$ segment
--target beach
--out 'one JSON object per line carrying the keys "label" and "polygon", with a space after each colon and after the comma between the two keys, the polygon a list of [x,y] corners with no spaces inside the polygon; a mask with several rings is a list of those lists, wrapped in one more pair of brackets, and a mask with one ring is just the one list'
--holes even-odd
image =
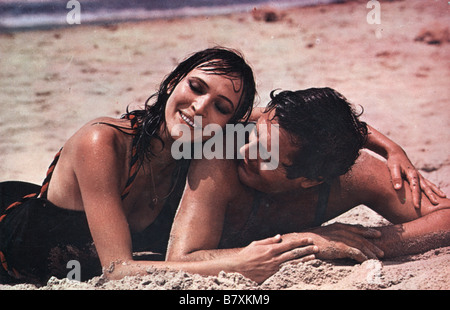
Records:
{"label": "beach", "polygon": [[[52,29],[0,32],[0,159],[0,181],[14,180],[41,183],[52,158],[74,132],[90,120],[102,116],[119,117],[126,109],[140,107],[177,63],[195,51],[218,45],[234,48],[242,52],[254,70],[259,95],[257,104],[264,106],[269,100],[269,94],[273,89],[293,90],[314,87],[331,87],[342,93],[353,103],[363,107],[362,119],[401,145],[420,172],[450,196],[450,87],[450,30],[448,1],[380,1],[380,24],[369,23],[367,1],[345,1],[341,3],[284,9],[267,7],[249,11],[224,15],[195,16],[101,25],[76,24]],[[427,289],[446,290],[450,288],[450,246],[415,255],[380,261],[370,260],[361,264],[314,261],[298,265],[286,264],[278,273],[259,285],[240,275],[222,273],[216,277],[204,277],[180,272],[152,270],[149,274],[116,281],[106,281],[102,276],[85,283],[53,278],[42,289],[312,289]],[[360,206],[339,217],[337,221],[374,226],[390,224],[366,207]],[[0,289],[38,289],[33,285],[0,286]]]}

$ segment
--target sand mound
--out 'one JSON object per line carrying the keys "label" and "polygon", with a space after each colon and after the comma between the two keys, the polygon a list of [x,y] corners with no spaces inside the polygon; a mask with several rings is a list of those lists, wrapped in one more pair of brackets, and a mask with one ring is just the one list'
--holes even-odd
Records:
{"label": "sand mound", "polygon": [[210,276],[206,277],[181,271],[159,270],[148,270],[149,274],[142,276],[126,277],[120,280],[107,280],[103,276],[94,278],[86,282],[79,282],[67,279],[51,278],[45,286],[39,288],[33,285],[23,284],[12,286],[0,285],[0,290],[12,289],[17,290],[159,290],[298,290],[359,290],[363,289],[378,290],[388,289],[393,290],[448,290],[450,278],[449,262],[450,254],[450,247],[446,247],[429,251],[423,254],[403,257],[385,261],[369,260],[359,264],[328,262],[317,260],[299,264],[286,264],[275,274],[260,285],[237,273],[228,273],[222,272],[217,276]]}

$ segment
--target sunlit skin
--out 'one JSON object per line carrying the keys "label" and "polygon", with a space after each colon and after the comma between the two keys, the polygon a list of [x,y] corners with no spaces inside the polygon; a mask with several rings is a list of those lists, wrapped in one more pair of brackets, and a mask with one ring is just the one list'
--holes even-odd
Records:
{"label": "sunlit skin", "polygon": [[[225,263],[230,269],[245,273],[245,269],[252,268],[252,263],[269,257],[256,250],[247,249],[247,254],[242,259],[231,262],[227,259],[204,260],[195,262],[177,261],[156,262],[152,261],[135,261],[132,256],[131,232],[140,232],[153,222],[163,207],[163,201],[155,202],[155,192],[160,197],[166,196],[171,190],[172,175],[176,165],[171,153],[171,146],[178,137],[170,135],[176,125],[183,125],[194,130],[193,118],[201,117],[203,127],[209,124],[217,124],[222,127],[231,120],[242,97],[242,81],[238,78],[209,74],[202,70],[194,69],[189,73],[176,85],[169,89],[170,94],[165,111],[165,123],[161,128],[161,141],[153,138],[151,164],[146,157],[128,196],[123,202],[120,196],[129,176],[129,167],[132,137],[101,123],[108,123],[125,128],[130,127],[130,121],[122,119],[102,118],[91,121],[74,134],[65,144],[48,189],[48,199],[61,208],[85,212],[89,226],[101,264],[108,271],[105,276],[115,279],[146,272],[149,266],[178,269],[208,275],[219,274]],[[286,261],[298,258],[309,259],[318,249],[313,246],[310,236],[301,236],[286,242],[275,241],[278,255],[274,268]],[[264,242],[273,243],[272,239],[266,239]]]}
{"label": "sunlit skin", "polygon": [[49,186],[48,199],[61,208],[84,211],[87,217],[91,233],[102,265],[106,268],[113,262],[121,262],[112,274],[106,275],[112,278],[120,278],[128,274],[135,274],[147,266],[161,265],[196,272],[202,272],[202,264],[151,262],[133,262],[130,232],[139,232],[151,224],[162,209],[164,200],[155,205],[151,202],[157,192],[161,198],[170,191],[172,174],[175,167],[175,161],[171,155],[170,148],[175,138],[169,134],[176,124],[189,124],[181,117],[181,113],[190,118],[201,116],[203,124],[215,123],[224,126],[233,116],[242,94],[241,87],[235,88],[241,83],[240,79],[231,79],[220,75],[208,74],[201,70],[194,69],[174,87],[167,103],[165,116],[167,121],[161,135],[164,145],[154,138],[152,146],[155,155],[151,157],[152,165],[146,159],[134,182],[129,196],[122,202],[121,193],[129,176],[129,157],[131,153],[131,137],[111,127],[99,123],[104,122],[124,127],[130,127],[129,121],[124,119],[100,118],[89,122],[70,138],[65,145]]}
{"label": "sunlit skin", "polygon": [[[336,179],[332,184],[325,220],[329,220],[361,204],[368,206],[396,225],[375,229],[357,226],[333,225],[323,228],[313,227],[318,194],[317,186],[320,182],[301,177],[293,180],[288,179],[281,169],[270,171],[259,170],[261,159],[236,161],[228,160],[197,160],[192,162],[185,192],[173,226],[167,259],[188,261],[217,260],[225,261],[223,270],[240,272],[256,281],[262,281],[279,269],[280,255],[297,255],[305,261],[314,257],[326,259],[350,258],[360,262],[370,258],[383,258],[415,252],[417,248],[408,246],[408,241],[416,241],[423,237],[443,233],[445,237],[428,244],[421,244],[422,248],[448,245],[450,226],[450,199],[435,197],[437,204],[431,202],[427,195],[421,195],[420,208],[415,208],[410,186],[405,182],[402,190],[395,190],[391,182],[391,175],[385,163],[364,152],[350,172]],[[279,128],[280,163],[289,164],[296,148],[292,143],[287,132]],[[281,244],[306,237],[311,239],[297,251],[279,252]],[[262,256],[243,270],[232,269],[240,262],[256,252]],[[257,213],[248,227],[248,220],[258,189],[261,193]],[[261,116],[257,125],[267,125],[277,122],[269,112]],[[243,248],[237,248],[230,236],[243,238]],[[249,144],[254,143],[259,136],[255,135],[250,138]]]}
{"label": "sunlit skin", "polygon": [[[219,75],[211,74],[199,69],[194,69],[176,86],[168,100],[165,114],[167,129],[168,139],[173,138],[170,134],[175,126],[180,125],[186,125],[193,130],[194,126],[194,116],[201,117],[201,124],[203,128],[210,124],[216,124],[223,128],[229,122],[235,111],[239,102],[242,91],[235,92],[236,89],[241,89],[241,80],[237,78],[224,77]],[[204,140],[209,137],[205,135],[202,135]],[[194,135],[189,136],[192,139]]]}

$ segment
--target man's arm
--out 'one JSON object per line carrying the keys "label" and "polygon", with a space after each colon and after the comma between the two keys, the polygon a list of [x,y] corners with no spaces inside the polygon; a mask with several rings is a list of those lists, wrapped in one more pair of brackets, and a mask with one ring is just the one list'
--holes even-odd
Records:
{"label": "man's arm", "polygon": [[377,228],[382,233],[380,238],[373,239],[373,243],[379,248],[384,251],[385,257],[400,255],[412,254],[430,249],[450,245],[450,200],[446,198],[437,198],[438,205],[433,204],[426,195],[421,195],[421,207],[417,209],[413,208],[413,196],[407,183],[401,191],[393,190],[388,169],[383,162],[364,152],[349,174],[341,178],[345,187],[353,194],[358,196],[359,202],[369,207],[393,223],[395,225]]}
{"label": "man's arm", "polygon": [[381,233],[381,238],[371,240],[377,247],[383,250],[384,254],[384,258],[421,253],[433,249],[450,245],[450,209],[441,209],[409,222],[402,224],[377,228]]}

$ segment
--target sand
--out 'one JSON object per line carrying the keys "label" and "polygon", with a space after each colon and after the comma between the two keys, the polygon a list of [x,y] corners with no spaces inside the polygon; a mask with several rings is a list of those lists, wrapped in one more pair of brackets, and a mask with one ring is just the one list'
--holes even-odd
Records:
{"label": "sand", "polygon": [[[381,24],[367,24],[367,1],[348,1],[342,4],[291,9],[284,11],[274,10],[275,18],[251,13],[150,21],[103,26],[79,25],[58,29],[0,34],[0,159],[0,181],[21,180],[40,183],[53,156],[71,134],[89,120],[99,116],[119,116],[129,106],[140,106],[177,62],[192,52],[215,45],[223,45],[240,49],[254,68],[261,104],[265,104],[272,88],[295,89],[329,86],[341,92],[351,101],[364,107],[363,119],[404,147],[411,160],[424,175],[450,195],[450,155],[449,62],[450,50],[448,1],[381,1]],[[260,286],[238,274],[222,273],[216,277],[204,277],[183,272],[153,271],[148,275],[126,278],[119,281],[106,281],[102,276],[82,283],[63,279],[52,279],[42,289],[48,290],[65,289],[306,289],[450,289],[450,248],[446,247],[415,255],[382,261],[370,260],[361,264],[315,261],[297,265],[287,265]],[[378,226],[389,224],[376,214],[361,206],[339,217],[338,221]],[[0,286],[0,289],[38,289],[32,285]]]}

